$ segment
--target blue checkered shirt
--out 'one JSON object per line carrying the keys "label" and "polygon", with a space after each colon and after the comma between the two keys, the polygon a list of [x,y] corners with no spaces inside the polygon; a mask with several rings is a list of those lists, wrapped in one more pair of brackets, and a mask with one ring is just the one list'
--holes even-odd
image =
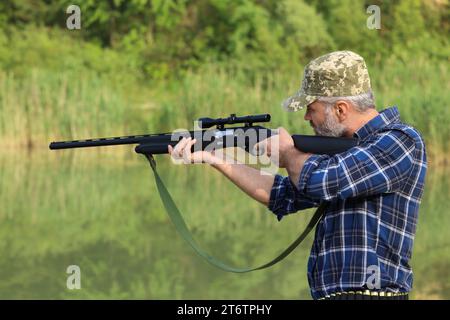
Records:
{"label": "blue checkered shirt", "polygon": [[411,257],[419,207],[422,197],[427,166],[425,146],[422,138],[416,129],[401,122],[397,107],[392,107],[382,111],[353,135],[359,139],[358,145],[345,152],[333,156],[313,155],[305,162],[296,185],[291,182],[290,178],[276,175],[268,207],[280,220],[283,216],[303,209],[316,207],[322,202],[326,202],[327,208],[317,226],[308,264],[308,279],[313,299],[321,298],[336,292],[372,289],[393,292],[409,292],[412,286],[413,276],[409,261]]}

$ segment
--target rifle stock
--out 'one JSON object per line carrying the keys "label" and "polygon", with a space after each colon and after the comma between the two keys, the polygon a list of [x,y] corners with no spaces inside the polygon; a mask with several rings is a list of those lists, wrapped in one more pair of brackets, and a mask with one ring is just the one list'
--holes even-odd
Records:
{"label": "rifle stock", "polygon": [[321,136],[299,135],[292,135],[295,147],[302,152],[316,154],[332,155],[344,152],[351,148],[356,146],[359,141],[355,138],[327,137]]}

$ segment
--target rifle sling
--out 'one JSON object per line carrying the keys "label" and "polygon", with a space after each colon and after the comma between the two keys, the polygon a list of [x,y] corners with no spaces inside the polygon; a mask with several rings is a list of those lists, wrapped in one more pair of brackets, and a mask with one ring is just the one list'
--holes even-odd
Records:
{"label": "rifle sling", "polygon": [[211,264],[225,271],[237,273],[244,273],[252,271],[264,269],[272,266],[284,259],[286,257],[303,241],[319,220],[325,211],[325,202],[321,203],[303,232],[298,237],[295,241],[290,244],[288,248],[271,261],[258,267],[250,268],[238,268],[226,265],[226,264],[216,259],[200,248],[193,238],[178,208],[174,202],[170,194],[165,186],[156,169],[156,163],[152,155],[144,154],[149,162],[154,174],[156,185],[161,199],[167,213],[178,232],[199,255],[205,259]]}

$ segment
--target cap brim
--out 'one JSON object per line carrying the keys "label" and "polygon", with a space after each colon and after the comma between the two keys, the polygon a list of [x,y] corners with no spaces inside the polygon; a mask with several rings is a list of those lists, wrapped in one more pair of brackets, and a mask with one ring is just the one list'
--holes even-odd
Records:
{"label": "cap brim", "polygon": [[297,95],[290,97],[283,101],[282,105],[285,110],[289,112],[299,111],[300,110],[304,108],[308,105],[314,102],[317,98],[318,97],[302,94],[304,93],[298,93]]}

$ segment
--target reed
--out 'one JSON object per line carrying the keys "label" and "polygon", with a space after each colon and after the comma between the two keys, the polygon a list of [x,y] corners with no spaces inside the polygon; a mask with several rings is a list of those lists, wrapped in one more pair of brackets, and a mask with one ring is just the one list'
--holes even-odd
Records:
{"label": "reed", "polygon": [[[52,72],[37,69],[33,70],[26,76],[17,76],[13,73],[0,72],[0,146],[5,147],[11,146],[46,147],[50,140],[106,136],[165,131],[171,131],[176,128],[192,128],[194,120],[204,116],[218,117],[234,113],[241,114],[272,113],[271,127],[283,126],[292,132],[312,133],[308,123],[303,120],[303,112],[291,113],[284,112],[280,106],[282,100],[297,90],[300,84],[301,67],[294,67],[291,73],[256,74],[250,75],[238,70],[228,70],[217,65],[206,65],[201,70],[185,72],[182,77],[152,84],[138,83],[122,83],[96,73]],[[426,141],[429,155],[436,162],[444,162],[449,149],[450,128],[447,124],[450,120],[450,110],[445,106],[449,96],[448,66],[444,63],[433,64],[426,60],[418,58],[413,67],[398,60],[389,60],[379,68],[370,68],[378,109],[393,105],[398,105],[403,120],[419,129]]]}

